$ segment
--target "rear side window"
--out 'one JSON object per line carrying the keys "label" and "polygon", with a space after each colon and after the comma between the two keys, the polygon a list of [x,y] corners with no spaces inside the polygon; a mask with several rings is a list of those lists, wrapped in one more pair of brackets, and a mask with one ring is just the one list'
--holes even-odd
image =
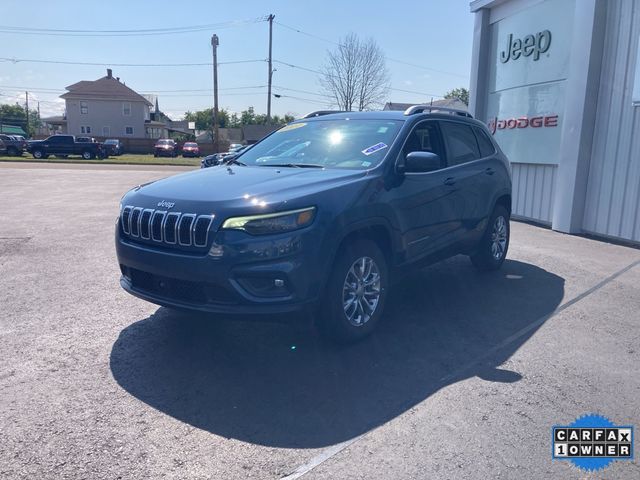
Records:
{"label": "rear side window", "polygon": [[442,121],[441,125],[447,148],[448,166],[453,166],[469,162],[480,158],[480,154],[476,137],[472,130],[471,126],[455,122]]}
{"label": "rear side window", "polygon": [[487,135],[482,129],[476,127],[472,127],[476,135],[480,151],[481,157],[487,157],[493,155],[495,152],[495,148],[493,144]]}

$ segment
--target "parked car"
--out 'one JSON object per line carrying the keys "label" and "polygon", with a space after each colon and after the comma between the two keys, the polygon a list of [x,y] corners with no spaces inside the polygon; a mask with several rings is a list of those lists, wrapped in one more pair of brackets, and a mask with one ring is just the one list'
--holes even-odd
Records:
{"label": "parked car", "polygon": [[7,153],[7,149],[6,145],[2,139],[1,137],[0,139],[0,154],[6,155]]}
{"label": "parked car", "polygon": [[243,148],[244,146],[241,144],[235,143],[231,143],[228,150],[231,153],[233,153]]}
{"label": "parked car", "polygon": [[5,146],[7,155],[14,156],[21,156],[25,150],[27,146],[27,142],[25,141],[24,137],[4,134],[0,134],[0,138],[3,142]]}
{"label": "parked car", "polygon": [[355,341],[369,334],[381,320],[393,276],[415,266],[422,266],[458,254],[468,255],[479,270],[498,270],[506,258],[510,238],[511,182],[509,163],[484,124],[462,111],[418,105],[401,112],[352,112],[317,116],[294,122],[269,135],[244,153],[227,161],[226,168],[200,169],[133,188],[123,196],[116,233],[116,249],[123,288],[135,296],[166,307],[207,312],[271,314],[315,308],[320,332],[338,341]]}
{"label": "parked car", "polygon": [[201,160],[201,168],[206,168],[224,163],[225,159],[238,156],[245,151],[251,147],[251,145],[247,145],[234,152],[226,152],[213,154],[205,157]]}
{"label": "parked car", "polygon": [[118,139],[106,139],[103,143],[106,151],[109,155],[116,156],[121,156],[124,152],[124,147],[122,142]]}
{"label": "parked car", "polygon": [[193,142],[185,142],[182,148],[182,156],[185,157],[199,157],[200,155],[199,147],[197,143]]}
{"label": "parked car", "polygon": [[176,157],[178,153],[177,145],[175,141],[171,139],[159,139],[156,143],[154,149],[154,157],[168,156],[172,157]]}
{"label": "parked car", "polygon": [[47,158],[51,155],[64,158],[70,155],[81,155],[83,159],[104,158],[106,154],[101,143],[97,142],[78,141],[77,138],[71,135],[54,135],[42,140],[28,142],[28,150],[36,159]]}

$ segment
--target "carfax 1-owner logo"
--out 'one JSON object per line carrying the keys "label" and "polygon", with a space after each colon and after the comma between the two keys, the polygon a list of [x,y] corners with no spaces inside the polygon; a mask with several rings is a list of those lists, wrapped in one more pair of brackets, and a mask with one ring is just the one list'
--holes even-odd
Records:
{"label": "carfax 1-owner logo", "polygon": [[615,460],[633,460],[634,450],[634,434],[633,427],[628,425],[616,425],[605,417],[595,414],[590,414],[578,418],[568,426],[552,426],[552,455],[554,460],[569,460],[577,467],[586,471],[593,471],[602,469],[608,466]]}

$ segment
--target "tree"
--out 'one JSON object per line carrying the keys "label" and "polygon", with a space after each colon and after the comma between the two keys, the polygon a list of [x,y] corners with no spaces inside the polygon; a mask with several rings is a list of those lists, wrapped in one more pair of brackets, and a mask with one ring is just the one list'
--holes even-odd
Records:
{"label": "tree", "polygon": [[15,105],[5,104],[0,105],[0,124],[18,126],[26,132],[28,136],[32,136],[41,123],[37,110],[29,110],[29,124],[27,127],[26,109],[18,103],[14,104]]}
{"label": "tree", "polygon": [[333,100],[333,104],[342,110],[351,111],[355,109],[361,111],[371,109],[382,104],[388,93],[390,86],[390,76],[386,66],[386,60],[383,52],[374,40],[361,41],[356,34],[350,33],[339,45],[336,50],[327,52],[327,60],[322,69],[319,81],[323,89]]}
{"label": "tree", "polygon": [[[251,106],[239,113],[230,113],[225,109],[220,109],[218,113],[218,123],[220,128],[237,128],[245,125],[266,124],[266,114],[256,114],[253,106]],[[195,122],[195,126],[197,130],[206,130],[211,132],[213,123],[212,112],[212,108],[208,108],[203,110],[194,112],[189,111],[185,112],[185,120]],[[295,119],[290,115],[286,115],[281,118],[277,115],[271,118],[274,125],[287,124]]]}
{"label": "tree", "polygon": [[467,105],[469,104],[469,91],[463,87],[453,89],[445,94],[445,99],[457,99],[461,101]]}

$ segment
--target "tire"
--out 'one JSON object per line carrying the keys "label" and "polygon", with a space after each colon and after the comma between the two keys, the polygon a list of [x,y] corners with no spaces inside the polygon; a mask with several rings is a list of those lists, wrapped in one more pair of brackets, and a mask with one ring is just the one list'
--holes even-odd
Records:
{"label": "tire", "polygon": [[84,150],[82,153],[82,158],[85,160],[89,160],[93,158],[94,158],[94,156],[91,151],[87,150]]}
{"label": "tire", "polygon": [[[381,319],[387,294],[388,278],[387,262],[385,256],[374,242],[364,239],[359,239],[348,244],[339,252],[331,271],[322,301],[321,311],[318,319],[318,328],[323,337],[336,343],[350,343],[363,339],[373,331]],[[363,261],[365,274],[364,285],[360,279]],[[349,305],[349,299],[357,299]],[[349,288],[347,284],[354,285]],[[370,283],[368,288],[365,283]],[[373,280],[377,276],[378,281]],[[375,299],[375,305],[371,306]]]}
{"label": "tire", "polygon": [[32,152],[32,154],[33,158],[38,159],[47,158],[47,157],[42,150],[38,149],[37,149]]}
{"label": "tire", "polygon": [[510,238],[509,213],[507,209],[501,205],[497,205],[489,219],[487,227],[484,234],[477,247],[475,253],[470,256],[471,261],[476,268],[481,271],[491,271],[499,269],[505,260],[508,250]]}

